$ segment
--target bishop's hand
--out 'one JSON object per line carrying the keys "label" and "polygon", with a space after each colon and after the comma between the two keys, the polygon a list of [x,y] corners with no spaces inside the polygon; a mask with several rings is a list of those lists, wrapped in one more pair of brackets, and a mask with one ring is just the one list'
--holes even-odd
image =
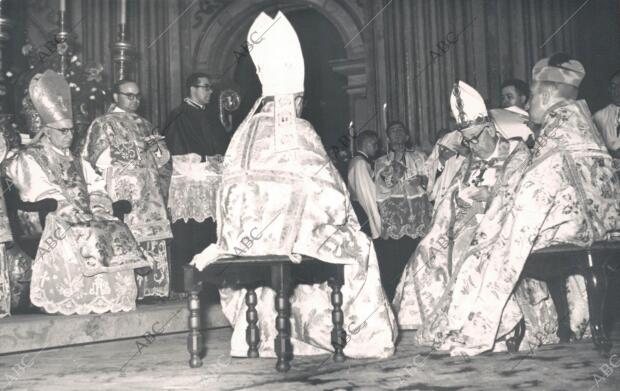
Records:
{"label": "bishop's hand", "polygon": [[72,224],[84,223],[89,222],[93,220],[93,214],[83,212],[77,209],[71,204],[64,204],[57,209],[56,213],[56,217],[67,223]]}

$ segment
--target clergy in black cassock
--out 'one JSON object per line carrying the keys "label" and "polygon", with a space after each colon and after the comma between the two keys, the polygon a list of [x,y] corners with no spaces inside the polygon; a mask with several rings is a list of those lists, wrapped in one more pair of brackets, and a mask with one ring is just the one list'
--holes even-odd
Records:
{"label": "clergy in black cassock", "polygon": [[[195,153],[203,157],[207,156],[224,155],[228,146],[229,138],[218,118],[216,110],[211,110],[208,106],[213,90],[210,77],[203,73],[194,73],[187,78],[186,86],[188,95],[181,104],[169,114],[163,131],[169,151],[173,155],[183,155],[191,153]],[[199,253],[210,244],[216,242],[216,223],[210,218],[203,222],[198,222],[192,219],[186,222],[180,220],[172,224],[173,238],[171,248],[171,287],[174,292],[183,292],[183,274],[182,267],[190,261],[194,255]]]}

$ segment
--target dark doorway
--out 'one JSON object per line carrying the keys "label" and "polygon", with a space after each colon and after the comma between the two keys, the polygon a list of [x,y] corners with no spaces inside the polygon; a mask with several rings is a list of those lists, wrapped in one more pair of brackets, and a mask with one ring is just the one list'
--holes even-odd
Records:
{"label": "dark doorway", "polygon": [[[350,120],[349,115],[348,97],[345,91],[346,77],[333,72],[329,64],[330,60],[346,58],[344,44],[336,28],[324,17],[317,11],[309,9],[285,13],[295,29],[300,41],[305,62],[305,106],[301,117],[311,122],[326,148],[338,143],[338,137],[347,132],[347,126]],[[236,127],[250,110],[256,99],[260,96],[261,86],[250,56],[246,56],[241,58],[234,72],[234,81],[239,86],[242,97],[241,105],[234,119]]]}

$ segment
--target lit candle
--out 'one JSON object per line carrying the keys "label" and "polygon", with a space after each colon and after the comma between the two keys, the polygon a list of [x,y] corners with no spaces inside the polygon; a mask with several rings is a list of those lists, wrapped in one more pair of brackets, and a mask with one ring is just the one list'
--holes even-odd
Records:
{"label": "lit candle", "polygon": [[121,0],[120,8],[121,10],[120,23],[122,24],[126,24],[126,0]]}
{"label": "lit candle", "polygon": [[355,151],[355,142],[356,134],[354,125],[354,121],[350,121],[348,130],[349,134],[350,139],[351,137],[350,151],[351,155],[353,155]]}
{"label": "lit candle", "polygon": [[60,0],[60,7],[59,7],[61,12],[65,12],[66,10],[66,0]]}
{"label": "lit candle", "polygon": [[382,112],[383,110],[382,120],[384,129],[387,130],[387,103],[384,103]]}

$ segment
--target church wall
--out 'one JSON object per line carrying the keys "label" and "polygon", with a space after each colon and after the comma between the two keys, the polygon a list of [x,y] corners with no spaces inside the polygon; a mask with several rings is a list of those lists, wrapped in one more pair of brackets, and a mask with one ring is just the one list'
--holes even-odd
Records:
{"label": "church wall", "polygon": [[[609,74],[620,67],[619,7],[617,0],[596,0],[585,3],[581,0],[366,0],[346,1],[342,0],[316,1],[294,0],[285,4],[291,8],[313,7],[329,17],[341,34],[344,43],[360,32],[347,49],[348,62],[337,65],[346,72],[363,72],[349,76],[351,117],[359,127],[370,119],[366,127],[384,134],[382,104],[387,103],[387,120],[400,119],[408,125],[414,141],[429,150],[439,130],[447,125],[449,108],[449,93],[455,80],[462,79],[475,86],[494,108],[499,104],[499,86],[504,79],[515,77],[529,81],[531,68],[538,59],[558,51],[572,53],[585,64],[587,75],[582,86],[582,93],[594,111],[607,103],[606,85]],[[226,30],[250,23],[235,18],[243,8],[250,9],[247,14],[258,12],[258,8],[274,8],[278,2],[266,0],[174,0],[128,0],[129,39],[137,49],[136,77],[144,93],[143,114],[156,125],[163,123],[167,114],[183,98],[183,80],[194,68],[220,74],[224,63],[236,60],[232,49],[240,40],[241,35],[228,33],[231,42],[226,42]],[[117,1],[68,0],[71,26],[84,17],[74,32],[74,43],[84,61],[102,62],[111,83],[112,63],[111,45],[116,41]],[[17,26],[14,32],[16,40],[28,39],[34,46],[42,45],[51,37],[56,25],[58,0],[26,0],[15,14]],[[8,49],[17,58],[20,45],[12,41]],[[204,51],[202,47],[212,47],[213,51]]]}
{"label": "church wall", "polygon": [[618,2],[606,0],[588,2],[567,0],[513,0],[509,1],[481,0],[396,0],[379,2],[368,1],[366,6],[377,12],[384,6],[381,25],[375,22],[375,28],[383,30],[375,35],[375,43],[384,46],[374,54],[379,68],[385,67],[385,75],[377,77],[379,82],[385,81],[385,91],[378,90],[376,100],[388,103],[388,119],[401,119],[409,125],[413,140],[428,150],[434,142],[438,131],[448,125],[449,95],[454,81],[461,79],[474,86],[488,102],[490,108],[499,106],[501,81],[515,77],[530,82],[531,69],[537,60],[556,52],[563,51],[575,56],[584,63],[588,74],[583,84],[582,94],[595,110],[607,102],[606,83],[609,72],[620,67],[618,41]]}

